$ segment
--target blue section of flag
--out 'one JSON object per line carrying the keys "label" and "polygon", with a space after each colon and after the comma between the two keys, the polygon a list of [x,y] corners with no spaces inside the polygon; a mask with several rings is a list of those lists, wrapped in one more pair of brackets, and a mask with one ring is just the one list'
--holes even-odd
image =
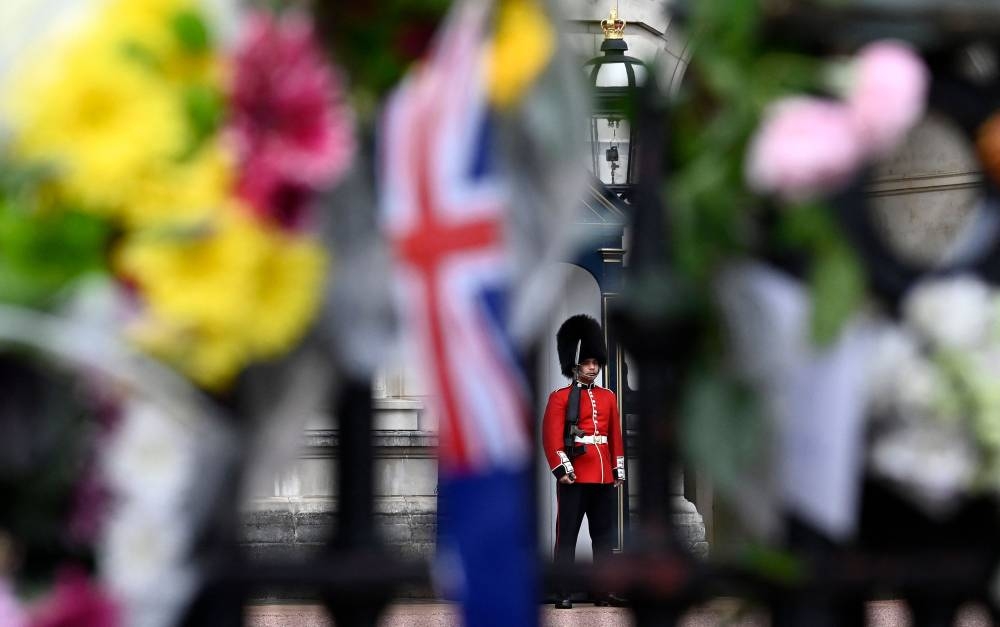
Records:
{"label": "blue section of flag", "polygon": [[494,114],[488,109],[482,117],[482,122],[479,126],[475,143],[473,144],[475,151],[471,158],[469,174],[470,178],[476,181],[495,174],[494,169],[493,156],[495,152],[494,139],[495,131]]}
{"label": "blue section of flag", "polygon": [[489,286],[481,290],[481,298],[484,305],[484,309],[493,328],[500,330],[506,335],[505,329],[507,328],[508,308],[509,301],[508,290],[498,286]]}
{"label": "blue section of flag", "polygon": [[509,317],[511,295],[510,290],[499,286],[491,286],[483,289],[480,295],[488,321],[485,329],[491,334],[497,353],[503,355],[506,363],[518,364],[518,372],[512,374],[523,388],[527,395],[528,386],[525,373],[521,368],[525,357],[509,332]]}
{"label": "blue section of flag", "polygon": [[439,491],[438,508],[439,531],[438,552],[438,581],[450,587],[444,591],[445,597],[461,603],[466,627],[537,627],[539,620],[540,587],[537,574],[536,537],[528,495],[533,494],[530,468],[514,472],[496,471],[483,475],[443,478]]}

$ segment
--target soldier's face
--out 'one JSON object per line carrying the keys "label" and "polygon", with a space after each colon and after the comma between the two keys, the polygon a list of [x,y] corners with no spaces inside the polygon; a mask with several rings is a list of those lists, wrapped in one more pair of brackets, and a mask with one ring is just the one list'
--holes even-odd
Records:
{"label": "soldier's face", "polygon": [[590,383],[594,381],[599,373],[600,369],[600,366],[597,360],[593,358],[589,358],[582,361],[578,366],[578,375],[581,381],[585,383]]}

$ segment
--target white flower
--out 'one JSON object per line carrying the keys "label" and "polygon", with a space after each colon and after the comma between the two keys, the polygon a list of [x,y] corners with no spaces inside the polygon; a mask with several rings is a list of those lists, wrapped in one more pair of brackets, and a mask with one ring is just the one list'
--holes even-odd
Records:
{"label": "white flower", "polygon": [[150,402],[133,399],[125,406],[123,421],[110,444],[105,463],[105,471],[110,485],[118,494],[127,500],[143,502],[147,508],[171,510],[178,506],[193,478],[193,448],[195,444],[192,434],[158,407]]}
{"label": "white flower", "polygon": [[921,283],[908,294],[903,304],[903,311],[907,323],[936,348],[964,350],[979,347],[987,340],[993,316],[993,306],[989,288],[980,280],[970,276],[961,276],[952,278],[931,280]]}
{"label": "white flower", "polygon": [[892,398],[893,403],[902,418],[931,415],[945,390],[945,383],[941,374],[929,360],[918,355],[901,363],[897,374],[896,387]]}
{"label": "white flower", "polygon": [[931,514],[942,514],[955,505],[962,494],[966,493],[974,478],[979,458],[976,451],[959,431],[939,425],[911,425],[881,437],[871,451],[871,464],[876,473],[902,486],[908,494]]}
{"label": "white flower", "polygon": [[930,415],[942,393],[944,384],[942,377],[932,362],[921,355],[916,339],[908,330],[895,327],[887,327],[879,332],[869,367],[869,401],[872,411],[881,415],[889,414],[904,419],[911,419]]}
{"label": "white flower", "polygon": [[871,360],[868,365],[868,372],[870,403],[872,410],[877,414],[889,413],[897,409],[896,404],[902,370],[906,370],[911,362],[919,358],[919,349],[915,339],[907,330],[893,326],[886,326],[877,332]]}
{"label": "white flower", "polygon": [[176,624],[178,608],[182,607],[193,586],[194,580],[189,567],[185,565],[190,551],[190,537],[181,512],[173,513],[146,509],[136,503],[117,510],[109,522],[99,549],[98,562],[102,579],[108,587],[123,603],[129,624],[161,627]]}

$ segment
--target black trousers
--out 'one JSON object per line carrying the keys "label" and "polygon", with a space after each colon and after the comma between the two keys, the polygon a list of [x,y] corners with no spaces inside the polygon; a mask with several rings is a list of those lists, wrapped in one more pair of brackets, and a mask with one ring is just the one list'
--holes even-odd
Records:
{"label": "black trousers", "polygon": [[[569,567],[574,563],[577,540],[584,515],[587,517],[593,549],[594,564],[600,564],[610,558],[615,539],[616,499],[616,492],[613,484],[601,484],[583,483],[569,484],[557,483],[557,499],[558,503],[554,560],[557,567]],[[570,591],[565,589],[556,589],[557,595],[568,596]]]}

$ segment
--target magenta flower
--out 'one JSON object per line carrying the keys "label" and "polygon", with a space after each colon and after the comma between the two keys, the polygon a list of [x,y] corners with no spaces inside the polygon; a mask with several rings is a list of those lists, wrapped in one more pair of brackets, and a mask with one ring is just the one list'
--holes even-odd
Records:
{"label": "magenta flower", "polygon": [[847,97],[850,112],[870,154],[877,156],[884,155],[898,145],[924,112],[930,73],[917,53],[904,43],[892,41],[880,41],[867,46],[858,53],[855,61],[854,80]]}
{"label": "magenta flower", "polygon": [[81,569],[67,568],[59,574],[55,587],[51,594],[40,602],[27,624],[31,627],[117,627],[121,624],[119,608],[105,591],[101,590]]}
{"label": "magenta flower", "polygon": [[71,507],[67,525],[70,538],[75,542],[81,544],[91,544],[97,539],[104,524],[112,503],[112,495],[101,474],[94,460],[88,460],[79,476],[79,480],[73,489]]}
{"label": "magenta flower", "polygon": [[779,101],[772,105],[749,145],[746,166],[746,178],[749,186],[756,191],[775,194],[789,201],[805,200],[833,190],[848,182],[865,154],[848,108],[837,102],[813,98],[797,97]]}
{"label": "magenta flower", "polygon": [[349,165],[354,151],[353,117],[345,102],[341,81],[324,59],[307,17],[294,13],[277,18],[265,12],[250,15],[234,58],[234,72],[230,95],[231,109],[228,131],[235,143],[239,157],[238,194],[263,215],[285,224],[297,224],[301,221],[293,214],[304,209],[311,195],[297,192],[301,190],[318,190],[333,184]]}

